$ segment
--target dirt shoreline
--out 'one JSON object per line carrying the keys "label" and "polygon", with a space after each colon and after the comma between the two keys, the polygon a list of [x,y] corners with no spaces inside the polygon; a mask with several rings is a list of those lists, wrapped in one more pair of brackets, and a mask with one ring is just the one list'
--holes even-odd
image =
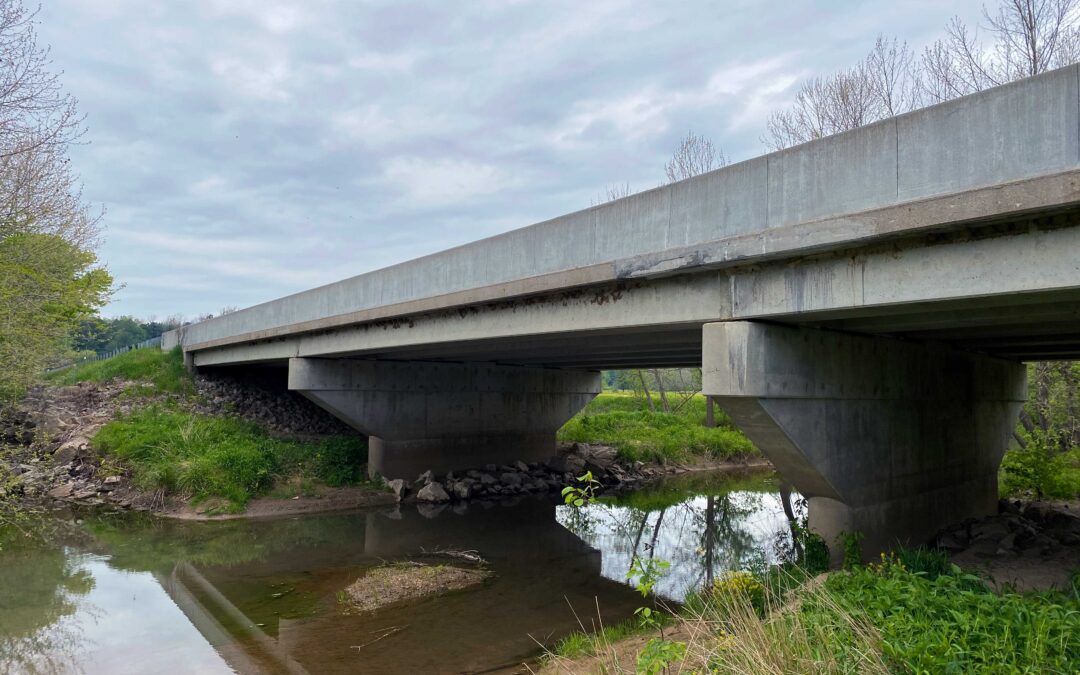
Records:
{"label": "dirt shoreline", "polygon": [[[270,518],[340,512],[380,506],[389,506],[403,502],[416,503],[415,499],[400,500],[393,493],[364,486],[354,486],[339,488],[320,487],[318,496],[300,496],[291,498],[259,497],[251,500],[243,513],[208,513],[188,503],[173,505],[153,513],[165,518],[189,521],[205,521]],[[711,472],[764,471],[774,469],[768,460],[753,458],[746,461],[716,460],[704,458],[699,462],[666,466],[658,465],[646,465],[657,473],[653,477],[633,484],[635,488],[668,477],[697,472]]]}

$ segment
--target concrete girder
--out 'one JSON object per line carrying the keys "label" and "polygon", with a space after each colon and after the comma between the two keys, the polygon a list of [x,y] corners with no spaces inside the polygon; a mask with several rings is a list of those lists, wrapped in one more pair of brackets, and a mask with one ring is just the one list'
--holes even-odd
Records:
{"label": "concrete girder", "polygon": [[703,331],[703,391],[714,399],[810,503],[810,528],[824,536],[836,558],[840,533],[862,532],[864,554],[873,555],[896,544],[922,544],[944,525],[996,512],[998,467],[1026,394],[1026,370],[1018,363],[957,351],[946,346],[753,322],[737,321],[707,324]]}
{"label": "concrete girder", "polygon": [[555,453],[555,432],[601,390],[599,371],[570,371],[477,364],[371,361],[343,359],[292,358],[289,363],[289,386],[369,437],[369,473],[412,480],[427,468],[439,473],[491,463],[508,463],[519,459],[528,462],[546,459]]}

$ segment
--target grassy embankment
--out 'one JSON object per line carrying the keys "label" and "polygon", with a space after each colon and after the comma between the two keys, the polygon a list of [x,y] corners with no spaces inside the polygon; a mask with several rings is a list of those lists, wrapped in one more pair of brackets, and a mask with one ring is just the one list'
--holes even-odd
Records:
{"label": "grassy embankment", "polygon": [[316,492],[318,484],[337,486],[366,482],[367,443],[359,436],[342,436],[311,441],[272,437],[263,427],[224,414],[208,415],[196,411],[197,395],[191,378],[184,369],[179,351],[164,353],[154,349],[142,349],[105,360],[54,373],[48,380],[59,385],[88,381],[103,382],[119,379],[133,382],[124,395],[146,399],[146,403],[106,424],[90,439],[93,448],[130,471],[135,484],[144,489],[189,496],[197,503],[209,499],[226,500],[225,510],[241,510],[251,497],[272,492],[279,496]]}
{"label": "grassy embankment", "polygon": [[924,551],[903,551],[876,564],[850,566],[819,583],[804,569],[790,566],[753,574],[741,571],[718,580],[714,586],[691,599],[668,623],[666,646],[653,628],[651,645],[642,638],[625,639],[642,632],[631,624],[616,626],[595,636],[573,635],[557,644],[549,660],[557,670],[580,666],[559,661],[595,655],[592,667],[618,673],[636,665],[639,672],[659,672],[667,654],[667,665],[682,663],[682,671],[733,673],[762,672],[890,673],[911,672],[978,672],[1009,673],[1076,672],[1080,665],[1080,586],[1068,592],[996,593],[983,580],[949,564],[944,554]]}
{"label": "grassy embankment", "polygon": [[603,392],[559,431],[559,441],[605,444],[616,448],[620,455],[631,460],[667,462],[684,462],[697,457],[710,457],[716,459],[733,459],[760,455],[749,439],[733,426],[730,420],[719,407],[715,408],[716,428],[705,428],[706,406],[705,397],[697,393],[677,411],[670,413],[661,412],[659,395],[652,396],[657,412],[650,410],[644,396],[621,392]]}

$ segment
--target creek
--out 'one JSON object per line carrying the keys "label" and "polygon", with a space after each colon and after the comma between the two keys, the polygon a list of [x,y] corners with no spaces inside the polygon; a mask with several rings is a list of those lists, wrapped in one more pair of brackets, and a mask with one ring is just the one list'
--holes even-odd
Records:
{"label": "creek", "polygon": [[[722,572],[771,561],[775,546],[791,540],[773,474],[693,473],[573,509],[545,496],[438,508],[410,505],[357,512],[261,520],[183,522],[130,513],[57,514],[42,541],[0,532],[0,672],[170,673],[512,673],[574,629],[624,621],[644,602],[625,577],[635,554],[671,561],[671,567],[656,587],[661,597],[675,603]],[[433,566],[462,564],[447,552],[476,552],[493,575],[477,586],[436,596],[392,604],[370,612],[350,611],[344,590],[373,568],[407,560]]]}

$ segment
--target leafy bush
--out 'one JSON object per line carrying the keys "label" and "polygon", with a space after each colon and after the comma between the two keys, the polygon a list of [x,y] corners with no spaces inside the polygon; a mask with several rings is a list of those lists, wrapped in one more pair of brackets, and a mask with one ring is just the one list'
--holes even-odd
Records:
{"label": "leafy bush", "polygon": [[266,490],[278,476],[296,473],[315,477],[332,486],[361,481],[366,460],[366,444],[360,437],[339,437],[309,442],[273,438],[257,425],[227,417],[205,416],[159,406],[150,406],[121,417],[105,425],[93,438],[94,449],[117,456],[132,466],[135,482],[142,487],[189,494],[197,498],[222,497],[240,507],[252,496]]}
{"label": "leafy bush", "polygon": [[1003,496],[1046,498],[1069,498],[1080,495],[1080,447],[1064,453],[1058,450],[1056,444],[1050,436],[1038,429],[1026,435],[1027,447],[1010,450],[1004,455],[1000,470],[1000,491]]}

